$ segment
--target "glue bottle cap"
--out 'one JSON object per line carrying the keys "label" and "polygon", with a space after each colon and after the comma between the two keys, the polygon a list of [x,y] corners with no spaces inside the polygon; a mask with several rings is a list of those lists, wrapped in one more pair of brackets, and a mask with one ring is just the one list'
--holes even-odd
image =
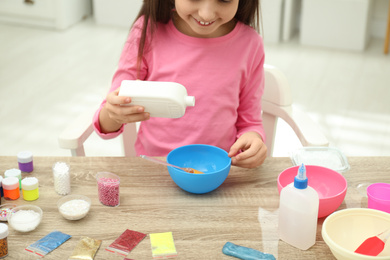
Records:
{"label": "glue bottle cap", "polygon": [[308,180],[306,176],[306,168],[304,164],[302,163],[298,170],[297,176],[294,179],[294,187],[298,189],[306,189],[308,184]]}

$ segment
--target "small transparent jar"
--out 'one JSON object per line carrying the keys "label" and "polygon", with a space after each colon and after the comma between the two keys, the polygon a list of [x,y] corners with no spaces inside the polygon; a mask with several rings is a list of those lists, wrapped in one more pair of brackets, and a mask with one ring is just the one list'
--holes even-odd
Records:
{"label": "small transparent jar", "polygon": [[2,175],[1,177],[0,175],[0,197],[3,197],[4,196],[3,191],[2,183],[3,179]]}
{"label": "small transparent jar", "polygon": [[4,198],[7,200],[15,200],[19,198],[20,196],[19,183],[19,179],[16,177],[11,177],[4,178],[2,182],[3,190],[4,194]]}
{"label": "small transparent jar", "polygon": [[27,177],[22,180],[22,189],[23,199],[27,201],[33,201],[39,198],[39,183],[37,178],[35,177]]}
{"label": "small transparent jar", "polygon": [[53,168],[54,185],[55,191],[60,195],[66,195],[70,193],[71,192],[70,179],[70,165],[64,162],[57,162],[53,165],[52,170]]}
{"label": "small transparent jar", "polygon": [[17,154],[17,158],[19,167],[20,170],[24,172],[28,172],[28,173],[33,171],[33,156],[32,152],[28,151],[22,151]]}
{"label": "small transparent jar", "polygon": [[98,194],[99,200],[103,205],[115,207],[120,205],[120,196],[119,191],[120,181],[119,177],[115,174],[108,172],[99,172],[96,176],[98,188]]}
{"label": "small transparent jar", "polygon": [[10,177],[17,177],[19,181],[19,189],[21,189],[21,178],[22,180],[21,174],[21,170],[19,169],[14,168],[12,169],[6,170],[4,174],[5,178]]}
{"label": "small transparent jar", "polygon": [[8,227],[6,224],[0,223],[0,258],[3,258],[7,257],[8,253],[8,244],[7,240],[9,233]]}

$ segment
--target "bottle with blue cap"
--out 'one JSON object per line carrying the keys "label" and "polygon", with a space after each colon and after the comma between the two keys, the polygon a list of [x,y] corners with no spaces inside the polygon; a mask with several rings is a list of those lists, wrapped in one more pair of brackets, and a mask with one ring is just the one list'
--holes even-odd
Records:
{"label": "bottle with blue cap", "polygon": [[313,188],[308,185],[308,179],[306,175],[306,168],[304,164],[299,167],[297,175],[294,179],[294,182],[283,188],[280,194],[279,213],[279,223],[278,227],[279,239],[293,246],[302,250],[306,250],[315,244],[316,240],[317,227],[319,203],[319,197],[317,192]]}

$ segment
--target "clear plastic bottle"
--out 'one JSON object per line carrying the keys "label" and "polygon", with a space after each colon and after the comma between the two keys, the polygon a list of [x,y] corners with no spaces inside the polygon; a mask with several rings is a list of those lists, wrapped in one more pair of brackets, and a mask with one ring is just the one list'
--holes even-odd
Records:
{"label": "clear plastic bottle", "polygon": [[185,113],[187,106],[195,106],[195,96],[188,96],[186,88],[181,84],[173,82],[165,82],[130,80],[123,80],[120,87],[119,96],[126,96],[131,97],[131,103],[128,105],[139,105],[144,107],[146,112],[150,113],[150,117],[177,118],[182,117]]}
{"label": "clear plastic bottle", "polygon": [[289,244],[302,250],[306,250],[315,244],[316,240],[317,224],[318,219],[319,197],[317,192],[308,185],[308,180],[306,176],[306,169],[303,164],[298,168],[298,173],[294,180],[294,182],[283,188],[280,194],[279,217],[279,238]]}

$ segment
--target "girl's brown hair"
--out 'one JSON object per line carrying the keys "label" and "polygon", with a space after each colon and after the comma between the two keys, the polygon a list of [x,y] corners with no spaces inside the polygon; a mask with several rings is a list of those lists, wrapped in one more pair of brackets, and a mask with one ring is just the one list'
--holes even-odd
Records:
{"label": "girl's brown hair", "polygon": [[[151,35],[157,26],[157,23],[163,23],[165,24],[169,22],[172,16],[172,11],[174,8],[174,0],[144,0],[141,8],[136,20],[142,16],[144,17],[141,37],[138,50],[137,64],[138,74],[140,69],[144,51],[145,47],[145,43],[148,30],[148,25]],[[238,10],[235,16],[236,20],[253,27],[256,31],[260,33],[260,25],[261,15],[260,0],[239,0]]]}

